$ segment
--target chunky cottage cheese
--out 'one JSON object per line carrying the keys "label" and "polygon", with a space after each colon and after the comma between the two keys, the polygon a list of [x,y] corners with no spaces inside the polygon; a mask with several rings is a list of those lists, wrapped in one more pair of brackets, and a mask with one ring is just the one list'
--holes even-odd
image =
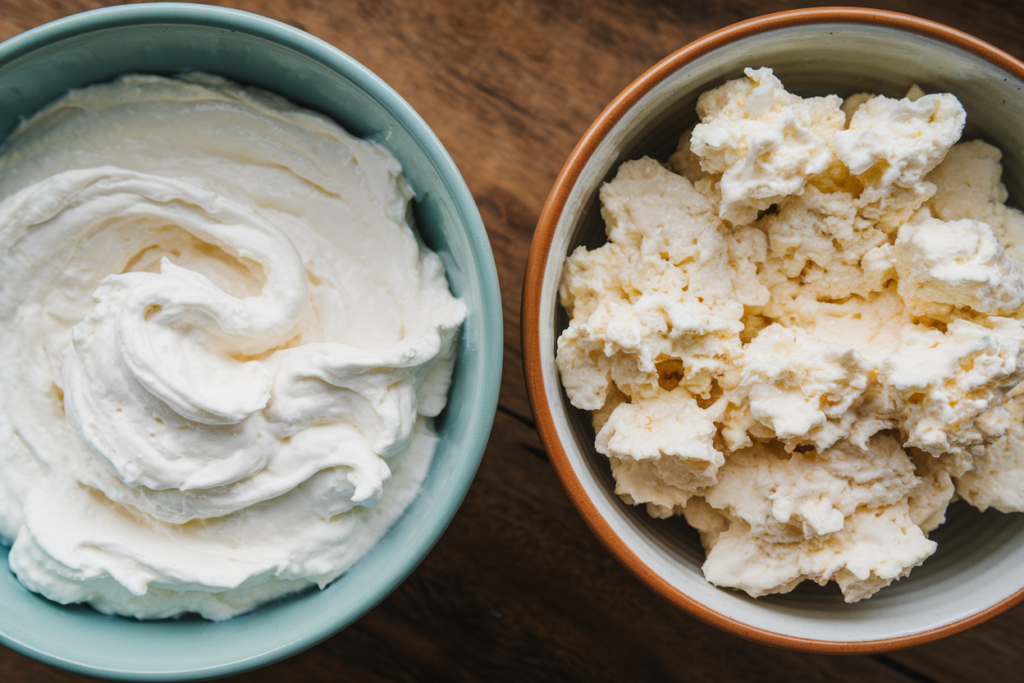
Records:
{"label": "chunky cottage cheese", "polygon": [[226,619],[273,598],[334,580],[375,544],[411,501],[426,473],[436,440],[429,423],[444,407],[452,373],[455,338],[466,309],[450,294],[440,260],[420,243],[406,221],[411,192],[395,159],[377,144],[355,139],[329,120],[265,93],[199,74],[173,79],[139,75],[75,91],[20,126],[0,154],[0,496],[0,538],[11,544],[10,567],[27,587],[61,603],[87,602],[102,611],[150,619],[194,611],[210,619]]}
{"label": "chunky cottage cheese", "polygon": [[868,94],[804,99],[788,93],[769,68],[761,68],[700,96],[697,109],[702,122],[686,133],[666,167],[649,158],[625,163],[600,192],[609,243],[591,252],[580,246],[567,261],[559,295],[572,320],[558,340],[557,364],[572,404],[593,412],[597,451],[609,457],[618,495],[629,504],[644,504],[653,517],[683,515],[699,532],[708,555],[703,570],[709,582],[759,595],[787,592],[804,580],[837,583],[849,603],[869,596],[911,570],[936,550],[928,533],[943,522],[948,503],[957,495],[983,510],[1024,511],[1024,391],[1016,389],[1024,374],[1024,214],[1006,206],[998,150],[981,141],[958,143],[966,113],[952,94],[926,95],[916,87],[901,101]]}

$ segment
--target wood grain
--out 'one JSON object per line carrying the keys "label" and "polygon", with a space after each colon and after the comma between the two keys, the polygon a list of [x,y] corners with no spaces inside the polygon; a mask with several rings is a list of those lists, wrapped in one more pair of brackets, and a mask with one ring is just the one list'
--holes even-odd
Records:
{"label": "wood grain", "polygon": [[[452,154],[476,199],[488,231],[499,273],[505,326],[505,355],[499,411],[479,474],[451,526],[423,564],[388,599],[348,629],[286,662],[238,676],[239,681],[318,680],[379,681],[613,681],[814,681],[949,682],[971,680],[1020,680],[1024,657],[1017,638],[1024,637],[1024,607],[1018,607],[970,631],[936,643],[882,656],[832,657],[789,652],[749,643],[699,622],[660,599],[619,566],[587,530],[557,483],[535,433],[523,382],[519,335],[521,282],[532,233],[548,191],[575,143],[608,102],[636,77],[666,55],[702,35],[745,18],[819,3],[737,0],[714,3],[595,0],[475,0],[292,0],[238,0],[219,4],[259,13],[304,29],[347,52],[383,78],[417,109]],[[870,4],[939,21],[976,35],[1023,59],[1024,7],[993,1],[902,0]],[[0,40],[69,14],[114,3],[86,0],[0,0]],[[87,680],[0,648],[0,681],[48,683]]]}

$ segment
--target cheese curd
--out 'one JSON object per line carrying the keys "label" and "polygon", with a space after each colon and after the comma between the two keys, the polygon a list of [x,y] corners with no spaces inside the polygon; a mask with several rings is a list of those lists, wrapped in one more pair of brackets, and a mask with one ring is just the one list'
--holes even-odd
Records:
{"label": "cheese curd", "polygon": [[1015,389],[1024,377],[1024,214],[1007,206],[998,150],[981,141],[958,143],[966,118],[961,104],[950,94],[926,94],[915,86],[903,100],[863,93],[803,99],[786,91],[770,69],[761,67],[700,96],[697,109],[701,122],[683,134],[679,148],[665,166],[649,158],[626,162],[600,192],[609,243],[592,251],[579,247],[566,261],[559,297],[572,320],[559,337],[556,358],[565,390],[575,407],[593,411],[597,451],[609,458],[618,496],[660,518],[682,514],[699,532],[708,556],[703,568],[708,581],[756,596],[789,591],[804,580],[837,583],[848,602],[860,600],[908,573],[936,550],[928,534],[944,521],[947,505],[958,496],[981,509],[1024,511],[1024,394]]}
{"label": "cheese curd", "polygon": [[194,611],[209,619],[226,619],[282,595],[330,583],[370,549],[406,509],[426,474],[436,441],[430,422],[445,406],[464,305],[450,294],[441,262],[409,228],[410,189],[395,158],[379,145],[353,137],[328,119],[264,92],[194,73],[180,78],[134,76],[72,92],[18,127],[0,154],[0,386],[0,538],[11,544],[10,568],[27,587],[61,603],[86,602],[104,612],[154,619]]}

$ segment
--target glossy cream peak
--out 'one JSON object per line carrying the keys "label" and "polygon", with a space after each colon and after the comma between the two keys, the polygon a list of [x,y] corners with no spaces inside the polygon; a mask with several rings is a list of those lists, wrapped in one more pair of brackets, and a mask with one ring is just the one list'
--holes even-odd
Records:
{"label": "glossy cream peak", "polygon": [[406,221],[411,191],[396,160],[379,145],[353,138],[329,120],[266,93],[196,73],[179,79],[137,75],[71,93],[19,127],[0,155],[0,318],[0,348],[11,361],[0,372],[4,388],[0,468],[19,485],[5,487],[0,533],[12,541],[11,566],[27,586],[61,602],[88,601],[101,610],[149,618],[194,611],[219,620],[274,597],[334,579],[371,547],[409,504],[427,468],[435,440],[427,422],[444,408],[464,306],[450,294],[439,258],[423,246]]}

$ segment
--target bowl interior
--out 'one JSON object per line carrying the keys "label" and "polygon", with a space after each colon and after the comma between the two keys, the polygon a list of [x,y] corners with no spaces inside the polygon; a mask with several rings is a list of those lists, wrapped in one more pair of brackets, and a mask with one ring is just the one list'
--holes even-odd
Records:
{"label": "bowl interior", "polygon": [[698,536],[681,518],[654,521],[641,508],[624,504],[612,493],[614,485],[607,459],[596,452],[589,414],[571,407],[561,388],[554,360],[555,341],[569,320],[557,302],[557,289],[565,257],[581,244],[593,248],[606,242],[598,195],[599,186],[612,178],[621,162],[647,155],[663,161],[674,151],[681,132],[698,121],[694,106],[700,93],[740,76],[744,67],[771,66],[788,90],[804,96],[834,94],[845,96],[866,91],[901,98],[915,82],[927,92],[952,92],[967,110],[967,127],[962,140],[982,138],[1003,150],[1004,179],[1013,205],[1024,206],[1024,128],[1016,123],[1024,119],[1024,82],[973,53],[934,39],[877,23],[836,23],[789,26],[751,35],[705,53],[668,75],[636,102],[613,125],[584,164],[560,214],[540,284],[538,355],[545,398],[551,412],[555,431],[573,475],[607,530],[598,535],[628,549],[616,551],[620,558],[670,599],[726,628],[757,639],[793,647],[839,650],[842,643],[872,643],[918,635],[967,619],[1023,590],[1024,576],[1018,568],[1024,560],[1024,515],[982,514],[962,503],[951,506],[946,524],[931,535],[939,543],[937,553],[903,579],[863,602],[847,606],[835,585],[823,588],[805,583],[788,595],[752,599],[742,593],[715,588],[704,581],[700,569],[704,556]]}
{"label": "bowl interior", "polygon": [[410,106],[368,70],[332,47],[300,31],[254,15],[211,7],[180,5],[136,5],[85,13],[36,29],[0,45],[0,141],[7,136],[19,122],[71,88],[107,81],[126,72],[173,74],[191,70],[204,71],[263,88],[329,116],[355,134],[377,140],[396,155],[417,195],[413,210],[419,233],[445,264],[452,291],[466,303],[469,313],[462,331],[448,407],[436,421],[440,441],[421,491],[403,516],[374,549],[328,588],[289,598],[226,622],[214,623],[195,618],[146,622],[100,615],[87,606],[61,607],[25,590],[7,569],[7,549],[0,545],[0,642],[35,658],[83,673],[110,678],[173,680],[227,675],[275,661],[328,637],[378,603],[410,573],[446,528],[471,483],[487,440],[497,402],[502,350],[501,307],[493,258],[479,214],[466,185],[442,145]]}

